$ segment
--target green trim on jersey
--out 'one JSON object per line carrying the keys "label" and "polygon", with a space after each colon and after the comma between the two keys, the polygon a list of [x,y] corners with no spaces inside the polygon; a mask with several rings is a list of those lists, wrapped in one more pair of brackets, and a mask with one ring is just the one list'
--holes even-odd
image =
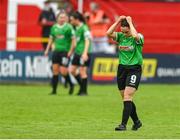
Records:
{"label": "green trim on jersey", "polygon": [[138,33],[139,37],[140,35],[140,40],[138,42],[134,39],[136,38],[131,37],[127,37],[121,32],[116,32],[116,37],[115,39],[118,43],[119,53],[118,51],[119,57],[119,64],[126,65],[142,65],[143,62],[142,51],[144,43],[144,39],[142,34]]}
{"label": "green trim on jersey", "polygon": [[73,35],[74,37],[75,35],[75,33],[73,28],[69,23],[65,23],[65,24],[61,26],[58,24],[54,24],[51,29],[50,36],[53,40],[55,45],[55,49],[53,50],[63,52],[68,52],[70,49]]}
{"label": "green trim on jersey", "polygon": [[86,24],[83,24],[77,27],[76,28],[76,32],[75,30],[77,45],[76,43],[75,53],[81,55],[83,53],[85,46],[85,40],[86,38],[90,40],[90,45],[88,51],[89,54],[91,51],[91,35],[89,30]]}

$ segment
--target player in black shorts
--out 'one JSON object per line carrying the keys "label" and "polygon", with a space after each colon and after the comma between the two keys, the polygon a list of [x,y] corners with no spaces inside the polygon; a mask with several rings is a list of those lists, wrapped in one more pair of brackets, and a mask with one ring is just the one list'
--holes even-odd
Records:
{"label": "player in black shorts", "polygon": [[[87,69],[90,63],[91,44],[91,35],[89,30],[87,26],[84,22],[85,21],[82,15],[78,12],[74,12],[70,17],[71,25],[72,23],[75,27],[76,33],[76,41],[77,43],[75,48],[74,55],[72,62],[72,66],[70,68],[70,72],[74,75],[80,86],[80,89],[78,95],[87,95],[87,88],[88,80]],[[79,72],[80,74],[81,75],[77,74],[77,68],[79,68]]]}
{"label": "player in black shorts", "polygon": [[59,71],[63,77],[67,80],[70,85],[69,95],[73,93],[74,86],[72,82],[71,81],[68,71],[69,58],[72,54],[71,47],[75,46],[75,33],[73,28],[68,22],[67,24],[68,17],[66,13],[62,11],[58,14],[57,19],[57,23],[53,25],[53,26],[51,29],[49,40],[47,48],[45,52],[46,57],[47,56],[50,49],[53,43],[54,43],[54,49],[52,57],[53,67],[52,65],[53,70],[52,85],[53,91],[52,89],[52,94],[56,94],[57,87],[58,83],[58,79]]}
{"label": "player in black shorts", "polygon": [[[123,99],[124,107],[122,115],[122,120],[119,126],[114,129],[117,131],[121,131],[126,130],[126,126],[130,115],[134,123],[133,127],[132,125],[132,130],[136,130],[142,126],[142,124],[138,117],[136,110],[136,107],[133,101],[133,96],[136,91],[138,88],[140,82],[142,70],[141,66],[142,66],[143,59],[142,54],[142,50],[144,43],[144,39],[142,35],[143,34],[138,33],[133,25],[132,20],[132,18],[128,16],[120,16],[116,22],[111,26],[107,32],[107,35],[118,43],[119,52],[119,63],[117,75],[117,81],[118,87]],[[121,32],[115,32],[116,27],[120,24],[121,28]]]}
{"label": "player in black shorts", "polygon": [[84,62],[83,61],[81,55],[75,53],[73,57],[72,64],[72,65],[83,66],[81,67],[85,66],[83,67],[89,67],[90,63],[90,54],[88,54],[88,60]]}

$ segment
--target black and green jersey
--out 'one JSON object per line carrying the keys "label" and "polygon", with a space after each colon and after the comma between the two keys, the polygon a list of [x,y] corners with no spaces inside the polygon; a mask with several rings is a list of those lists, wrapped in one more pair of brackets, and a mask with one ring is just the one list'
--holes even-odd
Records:
{"label": "black and green jersey", "polygon": [[144,41],[143,35],[139,33],[138,35],[140,36],[140,40],[138,41],[136,41],[134,37],[127,37],[121,32],[116,32],[116,36],[115,40],[118,42],[119,52],[119,64],[126,65],[142,65],[143,61],[142,52]]}
{"label": "black and green jersey", "polygon": [[77,27],[76,26],[76,31],[75,35],[76,33],[76,37],[77,45],[76,43],[75,53],[81,55],[83,53],[85,46],[85,40],[86,38],[90,40],[90,44],[88,52],[90,53],[91,51],[91,35],[89,30],[86,24],[83,24],[81,25]]}
{"label": "black and green jersey", "polygon": [[51,29],[50,36],[53,40],[55,45],[55,49],[53,50],[57,51],[61,51],[66,52],[70,50],[72,37],[76,35],[75,34],[73,27],[70,24],[66,23],[62,25],[56,24],[54,24]]}

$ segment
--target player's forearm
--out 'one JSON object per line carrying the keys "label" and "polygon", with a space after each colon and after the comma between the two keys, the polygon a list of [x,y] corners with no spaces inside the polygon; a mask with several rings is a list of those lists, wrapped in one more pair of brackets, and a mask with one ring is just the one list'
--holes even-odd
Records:
{"label": "player's forearm", "polygon": [[83,53],[86,54],[88,54],[88,50],[90,45],[90,41],[91,40],[87,39],[85,41],[85,48]]}
{"label": "player's forearm", "polygon": [[133,24],[131,23],[129,23],[131,33],[134,38],[138,38],[138,34]]}
{"label": "player's forearm", "polygon": [[117,27],[119,23],[117,20],[111,27],[110,25],[110,27],[106,33],[108,37],[111,37],[113,33]]}
{"label": "player's forearm", "polygon": [[69,52],[72,54],[74,52],[76,45],[76,41],[74,37],[72,40],[71,47]]}
{"label": "player's forearm", "polygon": [[53,39],[51,38],[49,38],[48,43],[46,50],[49,51],[53,43]]}

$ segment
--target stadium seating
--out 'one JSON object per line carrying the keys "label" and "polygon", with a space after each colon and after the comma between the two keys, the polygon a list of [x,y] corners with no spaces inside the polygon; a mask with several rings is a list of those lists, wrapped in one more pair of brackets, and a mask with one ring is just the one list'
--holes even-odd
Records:
{"label": "stadium seating", "polygon": [[[113,21],[113,20],[116,15],[128,15],[132,16],[135,22],[136,28],[137,26],[138,31],[143,33],[145,37],[145,45],[144,52],[147,53],[171,53],[175,54],[180,53],[180,28],[179,24],[180,20],[180,3],[160,2],[124,2],[112,0],[93,0],[98,3],[105,12],[108,17]],[[90,0],[86,0],[88,1],[84,4],[84,10],[89,10],[87,3],[91,2],[90,1]]]}
{"label": "stadium seating", "polygon": [[[180,3],[176,2],[129,2],[117,0],[93,0],[98,3],[105,12],[107,16],[111,19],[113,23],[115,16],[120,15],[128,15],[132,16],[138,31],[142,33],[145,37],[145,42],[144,53],[149,53],[180,54],[180,25],[179,27],[180,19]],[[18,5],[17,23],[17,38],[15,38],[17,41],[16,46],[17,46],[16,50],[21,51],[37,51],[42,50],[41,39],[41,28],[38,24],[38,17],[41,9],[36,6],[30,5]],[[7,14],[0,12],[0,32],[1,30],[0,39],[0,50],[6,50],[6,23],[10,22],[12,21],[7,21]],[[83,5],[84,11],[89,11],[89,4],[92,0],[86,0]],[[77,0],[70,0],[76,10],[78,6]],[[7,10],[7,6],[1,6],[1,9]],[[2,4],[7,5],[6,2]]]}

